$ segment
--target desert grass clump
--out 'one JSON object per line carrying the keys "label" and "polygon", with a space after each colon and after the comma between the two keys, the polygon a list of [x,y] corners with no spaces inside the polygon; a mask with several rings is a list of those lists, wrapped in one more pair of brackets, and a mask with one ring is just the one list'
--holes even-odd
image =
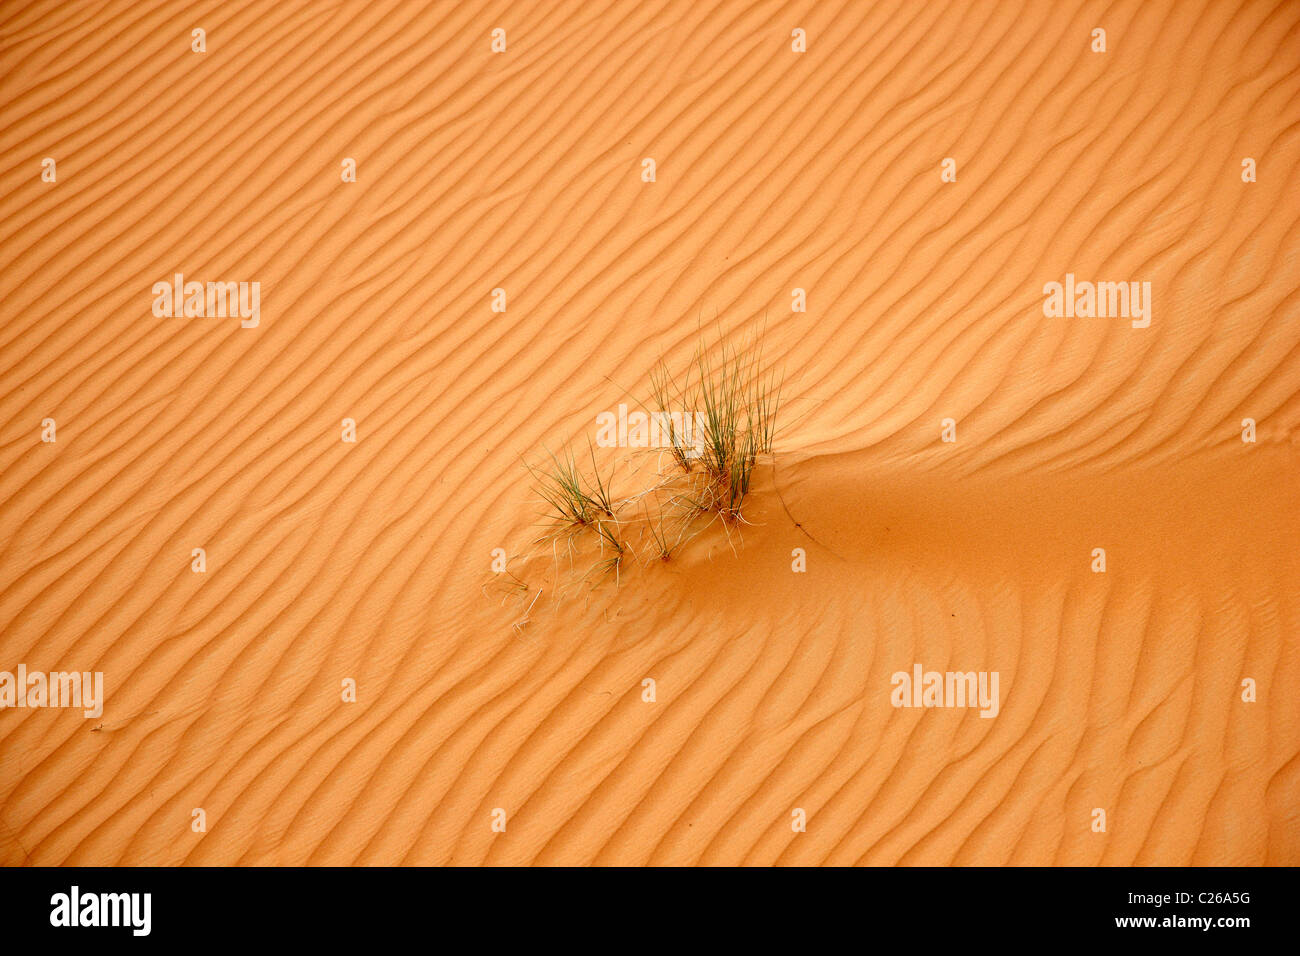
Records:
{"label": "desert grass clump", "polygon": [[698,498],[706,510],[717,512],[728,520],[739,520],[744,499],[750,490],[754,467],[760,455],[771,455],[774,445],[781,384],[775,372],[761,368],[761,350],[755,349],[749,358],[720,341],[716,360],[705,348],[698,351],[696,361],[699,371],[698,389],[693,393],[698,399],[702,416],[702,433],[696,444],[706,482],[698,490]]}
{"label": "desert grass clump", "polygon": [[752,488],[757,461],[773,454],[781,396],[781,378],[763,365],[760,348],[736,349],[721,339],[714,350],[701,346],[682,375],[674,375],[663,360],[649,373],[651,414],[661,423],[660,447],[645,450],[656,455],[658,463],[651,471],[645,459],[634,469],[635,451],[626,455],[628,471],[642,483],[640,489],[623,497],[615,493],[615,465],[603,473],[591,440],[582,463],[570,447],[548,453],[548,464],[528,467],[535,481],[534,492],[544,505],[545,529],[533,547],[549,546],[558,567],[561,543],[572,567],[581,557],[592,562],[579,580],[596,582],[612,577],[617,587],[629,557],[666,563],[718,520],[732,541],[731,526],[744,522],[743,506]]}
{"label": "desert grass clump", "polygon": [[588,505],[598,516],[613,519],[615,504],[610,491],[613,476],[612,469],[609,478],[602,478],[595,456],[594,448],[589,442],[589,452],[592,464],[592,477],[587,484],[585,493]]}
{"label": "desert grass clump", "polygon": [[621,540],[616,523],[612,522],[598,521],[595,526],[602,560],[598,561],[593,570],[604,575],[613,574],[617,586],[620,580],[620,574],[627,551],[627,545]]}
{"label": "desert grass clump", "polygon": [[535,492],[550,509],[544,516],[565,525],[588,526],[601,518],[614,518],[614,504],[610,491],[610,478],[603,478],[596,464],[594,447],[588,446],[593,467],[592,477],[582,475],[572,450],[565,449],[562,457],[550,452],[551,464],[548,468],[528,466],[536,481]]}
{"label": "desert grass clump", "polygon": [[647,514],[646,519],[646,527],[653,545],[653,554],[661,561],[667,562],[671,560],[673,552],[681,541],[680,534],[675,541],[671,539],[671,531],[665,527],[666,523],[662,511],[657,517],[653,518]]}
{"label": "desert grass clump", "polygon": [[583,488],[583,483],[575,460],[571,451],[566,450],[563,459],[551,451],[551,467],[545,468],[529,465],[528,467],[536,482],[534,491],[550,509],[544,516],[563,525],[587,526],[593,518],[592,504]]}
{"label": "desert grass clump", "polygon": [[652,405],[660,412],[668,430],[669,446],[673,460],[682,471],[689,473],[692,469],[696,455],[693,445],[694,437],[690,417],[694,411],[693,392],[690,381],[690,369],[687,370],[685,381],[680,386],[663,359],[650,373]]}

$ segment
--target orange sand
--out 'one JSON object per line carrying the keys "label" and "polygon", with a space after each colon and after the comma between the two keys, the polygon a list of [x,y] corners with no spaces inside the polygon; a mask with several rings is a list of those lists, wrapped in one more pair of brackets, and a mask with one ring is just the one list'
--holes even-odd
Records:
{"label": "orange sand", "polygon": [[[1300,4],[1289,2],[610,4],[255,3],[213,8],[48,2],[0,4],[0,668],[102,670],[108,698],[100,721],[71,710],[0,709],[0,864],[1300,864],[1300,517],[1300,232]],[[491,550],[526,547],[535,508],[520,460],[593,434],[594,415],[645,391],[654,360],[689,361],[703,316],[710,333],[766,330],[766,354],[787,370],[776,465],[763,466],[734,552],[716,527],[670,563],[630,563],[618,582],[544,593],[533,609],[493,587]],[[1001,673],[1001,713],[891,707],[891,673],[924,667]],[[1153,320],[1044,317],[1042,287],[1069,274],[1153,283]],[[260,281],[262,319],[154,317],[151,286],[179,272],[199,281]],[[807,289],[808,312],[790,312],[792,288]],[[207,52],[190,51],[192,28],[207,29]],[[207,549],[207,573],[190,571],[193,548]],[[341,419],[357,421],[358,442],[340,441]],[[1107,52],[1091,52],[1092,28],[1107,29]],[[1258,182],[1242,182],[1242,157],[1257,160]],[[507,30],[507,52],[491,52],[492,28]]]}

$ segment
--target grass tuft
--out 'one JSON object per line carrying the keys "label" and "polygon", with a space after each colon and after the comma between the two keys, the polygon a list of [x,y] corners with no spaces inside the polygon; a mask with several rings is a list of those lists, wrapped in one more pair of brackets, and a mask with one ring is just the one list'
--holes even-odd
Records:
{"label": "grass tuft", "polygon": [[593,444],[588,439],[589,474],[569,447],[550,455],[546,466],[527,465],[550,528],[535,544],[549,544],[558,567],[561,543],[571,564],[584,553],[595,561],[581,578],[613,576],[618,587],[628,554],[642,557],[631,545],[630,531],[652,558],[665,563],[715,521],[721,521],[729,543],[733,540],[728,525],[743,521],[743,507],[753,485],[754,470],[760,458],[774,454],[783,380],[773,370],[763,367],[761,348],[737,349],[720,339],[713,351],[702,345],[682,375],[674,375],[662,359],[649,374],[651,411],[663,413],[664,445],[672,458],[665,472],[662,460],[655,481],[625,497],[615,495],[615,467],[603,474]]}

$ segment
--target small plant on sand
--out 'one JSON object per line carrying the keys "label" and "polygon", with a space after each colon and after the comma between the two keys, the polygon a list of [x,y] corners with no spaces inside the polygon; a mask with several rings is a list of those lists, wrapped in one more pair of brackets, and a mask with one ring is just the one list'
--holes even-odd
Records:
{"label": "small plant on sand", "polygon": [[657,517],[646,516],[645,523],[653,545],[652,554],[661,561],[669,561],[675,549],[680,542],[680,534],[676,540],[672,540],[670,530],[665,527],[666,523],[663,513],[661,512]]}
{"label": "small plant on sand", "polygon": [[595,566],[594,570],[602,574],[614,574],[616,585],[619,581],[622,567],[627,548],[621,539],[617,531],[617,525],[613,522],[599,521],[596,525],[600,553],[603,558]]}
{"label": "small plant on sand", "polygon": [[685,382],[680,386],[670,372],[663,359],[650,373],[650,393],[653,406],[659,411],[665,413],[669,444],[674,462],[685,472],[690,473],[696,454],[691,437],[684,426],[694,409],[693,397],[695,393],[690,384],[690,370],[688,369]]}
{"label": "small plant on sand", "polygon": [[753,469],[759,454],[771,454],[780,399],[780,384],[773,372],[760,369],[761,352],[756,350],[748,363],[739,352],[722,343],[719,348],[720,356],[715,365],[706,351],[701,350],[697,358],[700,372],[699,398],[704,416],[702,463],[708,481],[701,490],[706,510],[716,511],[726,519],[733,520],[740,518],[743,501],[750,489]]}
{"label": "small plant on sand", "polygon": [[528,466],[536,481],[535,492],[550,508],[545,516],[564,525],[588,525],[593,517],[591,503],[582,488],[582,480],[572,453],[566,450],[564,459],[550,452],[552,466],[547,468]]}
{"label": "small plant on sand", "polygon": [[614,518],[614,504],[610,496],[609,483],[611,479],[603,478],[596,464],[594,448],[588,445],[592,464],[592,476],[588,478],[582,475],[572,450],[566,449],[562,457],[550,452],[551,464],[548,468],[527,466],[536,481],[535,492],[550,508],[545,516],[564,525],[588,526],[602,518]]}
{"label": "small plant on sand", "polygon": [[629,455],[628,471],[640,484],[639,490],[622,497],[614,491],[614,463],[603,473],[590,440],[582,463],[570,448],[548,453],[549,462],[542,466],[527,465],[534,479],[534,492],[543,504],[544,529],[529,552],[549,548],[558,568],[562,548],[571,565],[584,555],[593,563],[579,579],[595,584],[612,576],[617,587],[629,556],[645,561],[668,562],[715,522],[720,522],[730,543],[732,527],[745,522],[743,506],[752,488],[757,461],[774,453],[782,380],[772,369],[763,367],[761,349],[738,350],[721,341],[713,352],[702,346],[682,375],[674,375],[663,360],[649,374],[650,405],[664,422],[667,463],[660,453],[657,466],[634,469]]}

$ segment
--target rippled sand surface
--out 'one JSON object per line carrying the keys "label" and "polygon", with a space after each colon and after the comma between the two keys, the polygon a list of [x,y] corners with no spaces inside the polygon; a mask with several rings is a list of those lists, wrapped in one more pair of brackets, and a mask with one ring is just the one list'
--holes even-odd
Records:
{"label": "rippled sand surface", "polygon": [[[106,702],[98,719],[72,709],[0,708],[0,864],[1300,864],[1300,239],[1300,3],[548,3],[244,3],[211,9],[115,1],[0,3],[0,669],[102,671]],[[593,435],[596,414],[646,394],[654,362],[689,363],[703,327],[709,336],[765,332],[765,356],[787,375],[775,463],[763,465],[733,541],[715,525],[669,562],[630,560],[618,578],[554,588],[543,567],[525,601],[500,590],[490,555],[527,546],[537,506],[522,462]],[[932,670],[998,672],[1000,710],[892,707],[892,673]],[[1067,278],[1150,283],[1149,319],[1044,316],[1044,287]],[[192,280],[260,283],[260,318],[156,316],[154,283]]]}

